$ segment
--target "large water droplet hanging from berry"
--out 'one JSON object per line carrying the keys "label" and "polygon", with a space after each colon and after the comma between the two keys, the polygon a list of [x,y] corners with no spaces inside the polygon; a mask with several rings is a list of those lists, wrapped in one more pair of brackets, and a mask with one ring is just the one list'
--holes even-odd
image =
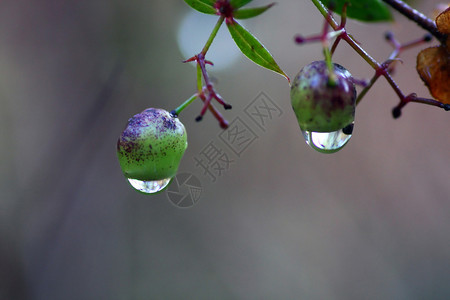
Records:
{"label": "large water droplet hanging from berry", "polygon": [[341,129],[336,131],[330,132],[324,132],[302,131],[304,137],[308,145],[312,148],[322,153],[333,153],[338,151],[344,147],[352,136],[353,127],[353,123]]}
{"label": "large water droplet hanging from berry", "polygon": [[128,178],[128,180],[131,186],[135,189],[143,193],[152,194],[157,193],[165,189],[170,182],[172,178],[162,179],[163,180],[145,181],[138,180],[136,179]]}

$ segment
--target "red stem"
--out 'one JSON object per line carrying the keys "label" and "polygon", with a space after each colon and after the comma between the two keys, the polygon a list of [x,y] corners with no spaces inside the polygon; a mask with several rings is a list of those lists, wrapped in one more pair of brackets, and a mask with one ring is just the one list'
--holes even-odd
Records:
{"label": "red stem", "polygon": [[439,31],[434,21],[429,18],[420,12],[411,7],[407,4],[400,0],[381,0],[389,5],[403,15],[414,22],[437,38],[440,42],[445,42],[447,36]]}

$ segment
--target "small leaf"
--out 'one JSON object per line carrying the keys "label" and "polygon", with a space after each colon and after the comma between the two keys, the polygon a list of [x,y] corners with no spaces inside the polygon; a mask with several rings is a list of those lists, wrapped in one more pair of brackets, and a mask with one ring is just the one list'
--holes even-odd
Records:
{"label": "small leaf", "polygon": [[215,0],[184,0],[187,4],[196,10],[203,13],[208,14],[216,14],[217,12],[215,8],[214,9]]}
{"label": "small leaf", "polygon": [[391,13],[387,5],[386,5],[380,0],[320,0],[327,8],[332,9],[335,13],[341,14],[345,3],[350,3],[347,7],[347,17],[358,20],[368,22],[374,22],[391,21],[392,17]]}
{"label": "small leaf", "polygon": [[450,54],[443,45],[435,47],[432,47],[422,50],[417,57],[417,70],[421,78],[427,86],[432,96],[437,100],[445,104],[450,104]]}
{"label": "small leaf", "polygon": [[237,9],[249,3],[254,0],[230,0],[230,5],[235,9]]}
{"label": "small leaf", "polygon": [[242,53],[255,63],[263,67],[273,71],[285,77],[289,82],[289,77],[284,73],[275,61],[271,54],[268,51],[254,36],[238,23],[234,20],[230,21],[232,22],[227,22],[227,26],[230,32],[230,33],[236,44],[240,49]]}
{"label": "small leaf", "polygon": [[255,17],[263,13],[274,5],[275,5],[275,3],[271,3],[271,4],[262,7],[250,8],[244,9],[240,9],[234,12],[233,15],[236,19],[246,19],[250,18]]}

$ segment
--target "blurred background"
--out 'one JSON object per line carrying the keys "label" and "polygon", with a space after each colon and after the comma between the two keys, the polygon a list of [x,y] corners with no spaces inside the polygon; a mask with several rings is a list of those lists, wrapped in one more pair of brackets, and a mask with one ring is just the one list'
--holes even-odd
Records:
{"label": "blurred background", "polygon": [[[0,177],[0,299],[393,299],[450,299],[450,257],[449,112],[419,104],[408,104],[399,120],[392,120],[391,109],[399,100],[382,78],[357,108],[354,136],[345,148],[334,155],[319,154],[306,145],[290,106],[289,85],[281,76],[259,67],[243,56],[232,42],[216,41],[209,53],[218,66],[208,68],[219,93],[234,107],[223,114],[230,121],[238,117],[253,130],[257,139],[238,156],[223,144],[217,121],[208,112],[201,124],[194,121],[202,106],[197,100],[179,116],[188,131],[189,146],[179,170],[194,175],[201,181],[202,193],[197,205],[185,210],[171,205],[166,193],[150,196],[135,192],[123,177],[116,156],[116,141],[128,118],[148,107],[175,108],[195,92],[195,65],[181,62],[200,51],[217,18],[194,12],[183,1],[103,0],[51,1],[2,0],[0,4]],[[298,46],[293,43],[294,34],[313,35],[322,29],[323,19],[310,1],[283,0],[260,17],[242,22],[269,49],[282,69],[292,78],[305,64],[322,59],[320,44]],[[390,28],[402,43],[423,36],[423,31],[396,13],[396,23],[371,25],[350,21],[347,28],[379,62],[387,58],[392,50],[382,37]],[[213,182],[194,162],[211,140],[235,161]],[[419,48],[405,51],[394,78],[405,93],[415,92],[426,97],[430,96],[413,68]],[[260,129],[244,111],[262,93],[277,105],[280,113]],[[343,43],[334,58],[358,78],[371,78],[373,71]],[[414,2],[415,7],[431,16],[437,1]],[[255,0],[254,5],[264,5],[269,1]],[[220,33],[227,37],[226,27]]]}

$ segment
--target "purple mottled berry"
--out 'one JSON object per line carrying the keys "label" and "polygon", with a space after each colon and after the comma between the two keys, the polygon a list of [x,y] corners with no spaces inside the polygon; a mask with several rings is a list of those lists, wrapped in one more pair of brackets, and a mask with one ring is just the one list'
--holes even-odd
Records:
{"label": "purple mottled berry", "polygon": [[325,61],[315,61],[300,70],[293,82],[291,88],[291,103],[300,127],[303,131],[318,132],[331,132],[339,130],[351,124],[354,120],[355,108],[356,90],[350,73],[343,67],[337,64],[333,64],[333,71],[334,75],[330,77],[330,71]]}
{"label": "purple mottled berry", "polygon": [[175,177],[179,164],[184,153],[187,147],[187,137],[184,125],[175,117],[165,110],[161,109],[149,108],[129,119],[126,127],[120,136],[117,143],[117,153],[120,165],[126,178],[148,181],[160,180]]}

